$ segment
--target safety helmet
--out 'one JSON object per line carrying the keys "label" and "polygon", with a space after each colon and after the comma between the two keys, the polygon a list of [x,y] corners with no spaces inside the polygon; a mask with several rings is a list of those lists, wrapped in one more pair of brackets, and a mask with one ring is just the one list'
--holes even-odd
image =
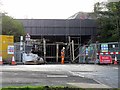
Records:
{"label": "safety helmet", "polygon": [[62,48],[65,49],[65,47]]}

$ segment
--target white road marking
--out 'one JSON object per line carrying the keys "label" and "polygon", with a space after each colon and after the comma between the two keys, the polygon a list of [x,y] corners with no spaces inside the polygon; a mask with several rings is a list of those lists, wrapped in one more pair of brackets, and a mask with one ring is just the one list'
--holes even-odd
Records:
{"label": "white road marking", "polygon": [[84,77],[86,76],[80,75],[78,76],[80,77]]}
{"label": "white road marking", "polygon": [[74,76],[84,77],[86,76],[80,75],[80,74],[75,72],[69,71],[69,73],[70,73]]}
{"label": "white road marking", "polygon": [[60,78],[67,77],[69,76],[66,75],[47,75],[47,77],[55,77],[59,78],[60,76]]}
{"label": "white road marking", "polygon": [[118,69],[118,67],[114,67],[114,69]]}
{"label": "white road marking", "polygon": [[81,73],[79,74],[90,75],[99,75],[99,76],[104,74],[98,73]]}

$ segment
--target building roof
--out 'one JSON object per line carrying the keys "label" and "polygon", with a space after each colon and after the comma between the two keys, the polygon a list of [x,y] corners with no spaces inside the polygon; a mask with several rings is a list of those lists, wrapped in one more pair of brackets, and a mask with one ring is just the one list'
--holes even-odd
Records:
{"label": "building roof", "polygon": [[91,12],[79,12],[69,17],[68,19],[96,19],[96,18],[93,12],[89,13]]}

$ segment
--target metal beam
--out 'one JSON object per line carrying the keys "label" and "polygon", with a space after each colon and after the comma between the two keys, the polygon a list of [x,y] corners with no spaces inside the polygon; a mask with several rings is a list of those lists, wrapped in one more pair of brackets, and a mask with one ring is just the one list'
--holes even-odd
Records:
{"label": "metal beam", "polygon": [[68,36],[69,41],[70,53],[70,59],[72,62],[72,57],[71,54],[72,56],[71,51],[72,53],[71,48],[71,38],[72,37]]}
{"label": "metal beam", "polygon": [[59,55],[58,57],[59,49],[59,44],[56,44],[56,62],[58,62],[58,61]]}

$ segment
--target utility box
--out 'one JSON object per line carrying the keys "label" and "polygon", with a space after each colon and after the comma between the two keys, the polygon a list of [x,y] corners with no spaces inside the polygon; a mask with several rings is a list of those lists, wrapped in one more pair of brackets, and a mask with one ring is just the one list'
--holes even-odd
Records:
{"label": "utility box", "polygon": [[12,58],[12,55],[14,55],[14,36],[2,35],[0,35],[0,55],[2,55],[2,58],[3,62],[10,62]]}

